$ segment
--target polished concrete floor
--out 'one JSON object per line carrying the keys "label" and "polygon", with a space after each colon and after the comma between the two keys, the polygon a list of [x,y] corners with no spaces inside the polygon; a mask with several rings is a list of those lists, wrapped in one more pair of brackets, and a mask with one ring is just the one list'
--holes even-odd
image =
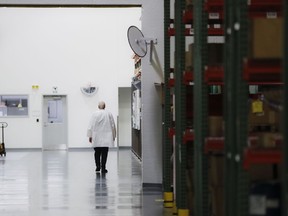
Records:
{"label": "polished concrete floor", "polygon": [[141,164],[129,149],[123,150],[110,150],[107,164],[108,174],[96,174],[93,155],[93,151],[89,150],[51,151],[11,151],[8,148],[6,157],[0,157],[0,215],[5,216],[93,216],[149,216],[172,215],[170,210],[163,209],[162,194],[160,190],[151,189],[147,188],[143,189],[141,179]]}

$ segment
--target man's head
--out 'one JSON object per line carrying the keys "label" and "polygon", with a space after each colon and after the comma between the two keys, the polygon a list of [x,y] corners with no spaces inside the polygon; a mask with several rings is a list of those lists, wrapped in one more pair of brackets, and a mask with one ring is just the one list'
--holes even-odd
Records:
{"label": "man's head", "polygon": [[105,109],[105,102],[104,101],[100,101],[98,104],[98,108],[101,109]]}

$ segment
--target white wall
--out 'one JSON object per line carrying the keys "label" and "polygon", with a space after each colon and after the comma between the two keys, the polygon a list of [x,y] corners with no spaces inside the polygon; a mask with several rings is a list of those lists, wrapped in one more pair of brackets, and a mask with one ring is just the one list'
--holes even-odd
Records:
{"label": "white wall", "polygon": [[142,29],[145,37],[157,38],[158,42],[153,49],[152,61],[150,63],[150,58],[149,53],[143,58],[142,62],[142,105],[142,156],[143,154],[142,163],[143,172],[142,173],[143,183],[162,184],[162,116],[161,95],[159,91],[159,88],[155,87],[155,83],[159,83],[163,82],[164,71],[164,29],[163,25],[164,19],[164,5],[163,1],[146,0],[143,1],[142,22]]}
{"label": "white wall", "polygon": [[[142,62],[143,73],[142,76],[142,87],[146,93],[142,93],[143,115],[142,136],[143,152],[142,150],[143,159],[142,163],[143,167],[143,183],[162,183],[162,152],[161,109],[159,105],[159,92],[155,91],[154,82],[162,81],[164,60],[164,44],[163,13],[163,0],[158,1],[150,0],[64,0],[0,0],[2,6],[6,4],[13,5],[33,4],[38,5],[112,5],[110,4],[123,5],[142,4],[142,16],[141,21],[144,34],[149,37],[157,37],[159,43],[155,46],[157,55],[160,63],[151,65],[146,56]],[[23,140],[28,140],[29,136],[35,136],[34,140],[39,140],[39,125],[35,123],[34,118],[16,120],[8,119],[14,127],[18,127],[21,131],[28,122],[31,128],[27,128],[27,133],[21,133],[22,136],[28,136]],[[73,92],[73,97],[68,97],[69,104],[72,103],[69,99],[77,100],[73,98],[76,93],[77,98],[81,98],[80,106],[85,108],[83,111],[84,115],[73,116],[73,124],[77,124],[83,122],[88,118],[86,113],[93,110],[86,108],[95,106],[94,102],[79,95],[78,89],[79,85],[74,84]],[[82,135],[70,137],[71,143],[83,145],[87,144],[82,136],[85,125],[77,126],[72,125],[69,132]],[[8,85],[4,89],[0,85],[0,94],[3,89],[8,92],[14,92]],[[24,88],[23,92],[31,92],[30,80],[29,85]],[[35,105],[36,108],[40,106],[36,94]],[[15,145],[20,145],[22,138],[18,138]],[[0,63],[0,73],[4,72]],[[38,141],[33,141],[34,145],[39,145]],[[13,136],[13,132],[10,131],[8,135]],[[41,86],[40,91],[44,91],[43,86]],[[133,22],[139,20],[129,19]],[[46,89],[50,91],[51,85]],[[129,86],[131,81],[128,78]],[[75,112],[69,115],[70,118]],[[99,92],[103,91],[104,86]],[[125,84],[119,85],[125,87]],[[113,99],[112,104],[116,101]],[[1,18],[0,22],[4,22]],[[0,42],[2,36],[0,34]],[[4,81],[0,80],[0,84]],[[112,105],[108,103],[108,107]],[[113,105],[113,108],[118,107]],[[115,21],[113,25],[116,26]],[[128,16],[124,15],[123,18]],[[122,44],[126,46],[124,42]],[[83,116],[84,120],[81,119]]]}
{"label": "white wall", "polygon": [[[1,75],[0,82],[0,94],[28,94],[30,99],[30,108],[29,117],[21,118],[0,118],[0,121],[7,121],[9,126],[5,131],[5,142],[7,148],[42,148],[42,94],[52,94],[52,87],[57,85],[59,94],[66,94],[68,101],[68,147],[89,147],[86,135],[86,128],[91,114],[96,108],[98,100],[106,100],[106,107],[114,114],[115,122],[118,114],[118,87],[130,86],[134,68],[133,62],[131,58],[132,52],[127,42],[126,31],[130,25],[140,26],[141,8],[21,8],[0,8],[0,71]],[[90,97],[84,96],[80,91],[80,87],[90,82],[95,83],[99,88],[97,95]],[[39,85],[39,91],[32,90],[32,85]],[[36,118],[40,118],[40,122],[36,123]]]}
{"label": "white wall", "polygon": [[5,5],[5,4],[10,5],[138,5],[142,3],[142,0],[0,0],[0,4]]}

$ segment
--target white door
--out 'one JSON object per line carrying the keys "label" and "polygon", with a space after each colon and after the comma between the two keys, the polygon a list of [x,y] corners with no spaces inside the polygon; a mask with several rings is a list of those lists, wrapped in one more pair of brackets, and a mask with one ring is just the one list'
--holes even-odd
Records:
{"label": "white door", "polygon": [[44,95],[43,98],[43,150],[52,150],[67,149],[67,109],[66,96],[61,96],[63,95],[58,96]]}

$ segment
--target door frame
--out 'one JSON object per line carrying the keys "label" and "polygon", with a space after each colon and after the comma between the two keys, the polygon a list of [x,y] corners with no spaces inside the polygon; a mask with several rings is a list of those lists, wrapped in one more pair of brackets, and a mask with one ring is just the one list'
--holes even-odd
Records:
{"label": "door frame", "polygon": [[44,117],[44,98],[47,97],[65,97],[66,101],[66,109],[65,107],[66,113],[64,113],[66,121],[66,137],[65,135],[66,143],[66,148],[64,149],[54,149],[57,150],[67,150],[69,149],[68,144],[68,96],[65,94],[42,94],[42,99],[41,97],[42,104],[41,102],[42,119],[42,125],[41,123],[42,131],[42,148],[41,146],[42,151],[49,150],[51,149],[45,149],[44,146],[44,122],[45,124]]}

